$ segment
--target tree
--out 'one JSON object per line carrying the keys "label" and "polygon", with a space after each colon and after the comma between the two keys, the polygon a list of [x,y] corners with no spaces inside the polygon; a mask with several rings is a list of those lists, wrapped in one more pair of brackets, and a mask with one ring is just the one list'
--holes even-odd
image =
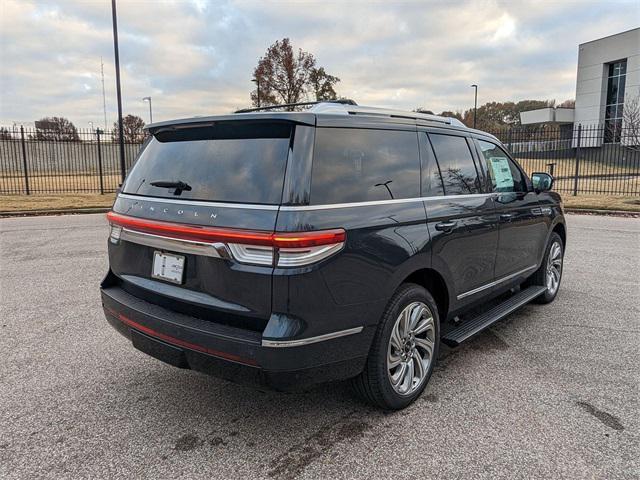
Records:
{"label": "tree", "polygon": [[640,87],[635,97],[631,97],[625,103],[623,109],[622,124],[620,128],[621,143],[628,148],[636,151],[640,151]]}
{"label": "tree", "polygon": [[336,99],[337,94],[334,88],[335,84],[340,81],[337,77],[327,74],[323,67],[316,67],[316,59],[311,53],[298,49],[296,54],[288,37],[276,42],[267,49],[265,56],[260,58],[254,72],[253,80],[256,84],[256,90],[251,92],[250,97],[254,106],[259,106],[297,103],[307,96],[312,94],[317,100]]}
{"label": "tree", "polygon": [[575,107],[575,99],[569,99],[564,101],[557,106],[557,108],[563,108],[574,109]]}
{"label": "tree", "polygon": [[[520,125],[520,113],[525,111],[555,106],[555,100],[523,100],[516,103],[512,102],[489,102],[477,108],[477,128],[484,130],[495,130],[501,128]],[[470,108],[463,113],[462,120],[468,126],[473,126],[474,109]]]}
{"label": "tree", "polygon": [[79,141],[79,138],[77,130],[73,123],[64,117],[45,117],[35,122],[37,140],[56,141]]}
{"label": "tree", "polygon": [[333,76],[326,73],[323,67],[311,68],[309,76],[309,83],[315,95],[316,100],[337,100],[337,94],[334,88],[335,84],[341,80],[337,77]]}
{"label": "tree", "polygon": [[[138,116],[129,114],[123,118],[123,129],[124,141],[127,143],[140,143],[144,141],[145,135],[143,128],[145,124],[144,120]],[[113,127],[113,136],[114,142],[119,142],[119,135],[118,122],[114,122]]]}
{"label": "tree", "polygon": [[5,127],[0,127],[0,140],[11,140],[12,138],[12,136],[8,129]]}

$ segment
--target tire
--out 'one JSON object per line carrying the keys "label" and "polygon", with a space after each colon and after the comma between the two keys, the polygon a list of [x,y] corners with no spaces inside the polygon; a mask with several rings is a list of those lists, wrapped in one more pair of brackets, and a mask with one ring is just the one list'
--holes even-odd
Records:
{"label": "tire", "polygon": [[[544,293],[535,299],[534,302],[540,304],[547,304],[552,302],[556,297],[561,283],[563,266],[564,246],[562,239],[557,233],[553,232],[550,237],[546,248],[542,263],[538,270],[525,282],[526,286],[534,285],[547,287]],[[557,280],[551,284],[548,275],[552,275]],[[548,273],[549,267],[556,271]],[[558,252],[556,245],[560,247]]]}
{"label": "tire", "polygon": [[[386,410],[397,410],[405,408],[421,395],[431,375],[438,355],[440,330],[437,306],[431,294],[425,289],[417,284],[408,283],[402,285],[394,294],[385,309],[380,322],[363,372],[353,380],[354,389],[368,403]],[[390,367],[393,362],[399,364]]]}

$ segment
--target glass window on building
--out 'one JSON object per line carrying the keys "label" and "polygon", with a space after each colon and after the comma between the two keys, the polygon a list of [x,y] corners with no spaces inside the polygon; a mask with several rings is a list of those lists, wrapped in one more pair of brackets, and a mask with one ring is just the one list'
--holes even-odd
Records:
{"label": "glass window on building", "polygon": [[607,91],[605,115],[605,126],[604,139],[605,143],[616,143],[620,142],[622,127],[623,107],[627,65],[627,60],[625,59],[608,65],[608,72]]}

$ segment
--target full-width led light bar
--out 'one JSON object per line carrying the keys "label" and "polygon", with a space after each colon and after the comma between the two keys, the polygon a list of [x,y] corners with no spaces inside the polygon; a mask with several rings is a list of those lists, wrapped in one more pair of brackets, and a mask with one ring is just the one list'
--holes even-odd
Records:
{"label": "full-width led light bar", "polygon": [[234,259],[241,263],[264,265],[273,265],[281,267],[291,267],[308,265],[333,255],[342,249],[346,240],[346,232],[342,229],[301,232],[269,232],[182,224],[138,218],[111,212],[107,212],[107,219],[113,227],[118,227],[172,239],[193,242],[224,244]]}

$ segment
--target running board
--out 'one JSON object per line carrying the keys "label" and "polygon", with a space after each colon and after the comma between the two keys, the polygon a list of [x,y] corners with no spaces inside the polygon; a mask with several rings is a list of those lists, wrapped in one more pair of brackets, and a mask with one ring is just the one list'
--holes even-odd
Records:
{"label": "running board", "polygon": [[470,338],[508,315],[540,295],[545,291],[546,287],[540,286],[531,286],[519,292],[498,305],[474,318],[464,322],[461,326],[447,333],[442,339],[444,343],[452,347],[457,346],[464,341]]}

